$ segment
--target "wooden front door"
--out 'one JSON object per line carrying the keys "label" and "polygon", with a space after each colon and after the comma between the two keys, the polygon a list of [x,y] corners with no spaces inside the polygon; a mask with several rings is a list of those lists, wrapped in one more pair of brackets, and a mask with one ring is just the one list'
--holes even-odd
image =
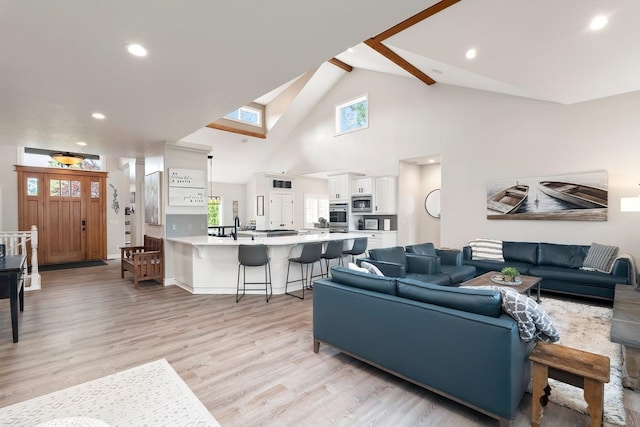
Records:
{"label": "wooden front door", "polygon": [[39,231],[39,256],[42,264],[53,264],[106,258],[106,172],[101,172],[66,169],[35,168],[16,166],[18,172],[19,210],[19,225],[21,230],[27,230],[36,225]]}

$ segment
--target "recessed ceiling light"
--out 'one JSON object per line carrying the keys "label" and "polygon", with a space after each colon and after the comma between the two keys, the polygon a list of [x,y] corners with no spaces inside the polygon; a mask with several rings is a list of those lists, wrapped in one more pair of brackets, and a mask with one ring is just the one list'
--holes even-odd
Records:
{"label": "recessed ceiling light", "polygon": [[473,59],[475,58],[477,54],[476,49],[472,48],[468,50],[467,50],[465,54],[465,57],[468,59]]}
{"label": "recessed ceiling light", "polygon": [[603,15],[599,15],[595,17],[591,21],[590,25],[590,29],[595,30],[599,30],[603,28],[603,27],[607,25],[608,21],[607,17]]}
{"label": "recessed ceiling light", "polygon": [[126,45],[126,48],[130,54],[135,55],[133,56],[143,57],[147,56],[148,52],[146,48],[139,44],[133,43],[131,44]]}
{"label": "recessed ceiling light", "polygon": [[431,163],[435,163],[435,160],[433,159],[429,159],[428,162]]}
{"label": "recessed ceiling light", "polygon": [[351,47],[347,49],[347,52],[350,53],[354,53],[354,49]]}
{"label": "recessed ceiling light", "polygon": [[98,112],[94,112],[93,114],[92,112],[92,117],[96,119],[101,120],[105,119],[107,117],[103,114]]}
{"label": "recessed ceiling light", "polygon": [[439,69],[435,69],[435,68],[431,70],[434,73],[439,74],[443,74],[443,71]]}
{"label": "recessed ceiling light", "polygon": [[87,143],[83,141],[79,141],[75,143],[78,145],[81,146],[87,146]]}

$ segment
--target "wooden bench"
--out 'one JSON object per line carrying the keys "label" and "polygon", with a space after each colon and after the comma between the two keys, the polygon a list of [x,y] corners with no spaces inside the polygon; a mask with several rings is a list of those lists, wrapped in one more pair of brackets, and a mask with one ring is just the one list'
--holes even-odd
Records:
{"label": "wooden bench", "polygon": [[144,246],[135,246],[121,247],[121,278],[124,278],[124,274],[125,270],[134,274],[134,287],[138,289],[138,282],[142,280],[155,280],[162,283],[164,274],[163,263],[163,239],[144,235]]}
{"label": "wooden bench", "polygon": [[548,384],[548,378],[552,378],[557,380],[583,389],[588,412],[591,419],[590,426],[603,426],[604,384],[610,382],[610,359],[606,356],[587,352],[555,344],[539,342],[531,353],[529,358],[533,363],[532,400],[531,406],[532,414],[531,424],[535,427],[540,427],[543,410],[543,406],[546,406],[551,390]]}

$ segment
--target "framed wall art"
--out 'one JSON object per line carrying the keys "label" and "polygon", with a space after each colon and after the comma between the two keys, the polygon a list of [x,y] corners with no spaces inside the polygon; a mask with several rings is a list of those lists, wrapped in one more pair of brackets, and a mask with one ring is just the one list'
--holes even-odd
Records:
{"label": "framed wall art", "polygon": [[606,221],[608,210],[608,175],[606,171],[595,172],[504,180],[490,183],[487,190],[487,219],[559,220],[580,221]]}
{"label": "framed wall art", "polygon": [[144,204],[145,208],[145,223],[153,225],[162,225],[161,216],[161,172],[157,171],[147,175],[145,175]]}

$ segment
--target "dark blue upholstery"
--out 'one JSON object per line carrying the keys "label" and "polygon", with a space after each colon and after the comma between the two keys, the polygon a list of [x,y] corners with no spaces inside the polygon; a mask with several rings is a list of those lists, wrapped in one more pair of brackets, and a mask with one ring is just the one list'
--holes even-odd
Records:
{"label": "dark blue upholstery", "polygon": [[538,265],[546,265],[570,268],[578,268],[582,267],[585,258],[590,246],[564,245],[544,243],[540,243],[538,246]]}
{"label": "dark blue upholstery", "polygon": [[350,286],[391,295],[397,295],[395,278],[383,277],[348,269],[348,268],[340,266],[335,266],[331,268],[332,281]]}
{"label": "dark blue upholstery", "polygon": [[465,246],[462,250],[463,264],[476,267],[476,276],[492,271],[498,271],[507,266],[516,267],[522,274],[541,277],[540,287],[544,290],[560,293],[571,294],[609,300],[614,300],[615,284],[630,284],[631,268],[628,259],[620,258],[615,260],[610,274],[580,269],[589,250],[589,246],[581,245],[568,245],[545,243],[515,242],[503,241],[503,252],[504,262],[485,260],[472,260],[472,252],[470,246]]}
{"label": "dark blue upholstery", "polygon": [[[516,321],[504,313],[494,317],[436,305],[434,299],[428,303],[344,285],[328,279],[320,279],[314,283],[313,312],[314,345],[325,343],[366,362],[370,363],[467,404],[503,421],[513,418],[531,377],[530,366],[527,358],[534,345],[520,340]],[[419,285],[401,279],[397,285],[407,292]],[[491,302],[492,296],[477,296],[485,302]]]}
{"label": "dark blue upholstery", "polygon": [[454,309],[493,317],[500,317],[502,313],[501,300],[501,295],[499,291],[487,289],[475,289],[455,288],[427,283],[409,279],[398,279],[397,284],[397,295],[401,297]]}
{"label": "dark blue upholstery", "polygon": [[407,253],[438,258],[440,263],[440,268],[439,272],[447,276],[449,279],[449,285],[457,285],[476,276],[476,271],[475,267],[463,264],[462,254],[460,250],[450,249],[435,249],[433,243],[421,243],[423,244],[410,245],[405,247]]}

